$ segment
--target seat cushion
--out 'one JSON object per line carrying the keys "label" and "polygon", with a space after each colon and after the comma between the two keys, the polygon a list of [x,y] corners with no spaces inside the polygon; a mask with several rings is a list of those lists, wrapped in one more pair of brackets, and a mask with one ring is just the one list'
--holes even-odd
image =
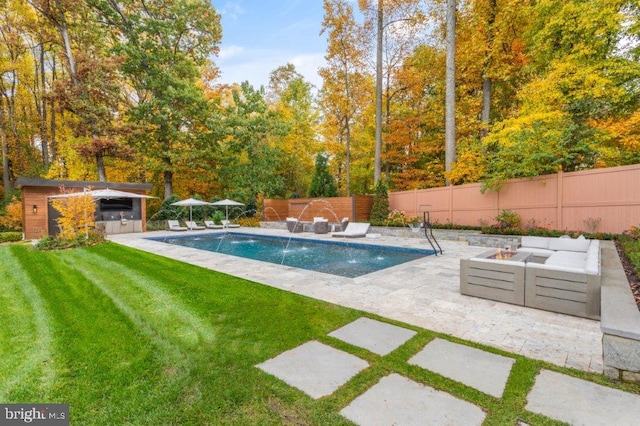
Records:
{"label": "seat cushion", "polygon": [[545,237],[527,236],[522,236],[521,241],[521,246],[524,248],[530,248],[549,249],[550,239]]}
{"label": "seat cushion", "polygon": [[549,249],[557,251],[562,251],[579,252],[586,253],[591,243],[591,240],[583,239],[569,239],[560,238],[556,239],[552,239],[549,244]]}
{"label": "seat cushion", "polygon": [[586,254],[579,252],[561,251],[553,254],[545,261],[545,265],[551,265],[561,267],[584,270],[586,265]]}

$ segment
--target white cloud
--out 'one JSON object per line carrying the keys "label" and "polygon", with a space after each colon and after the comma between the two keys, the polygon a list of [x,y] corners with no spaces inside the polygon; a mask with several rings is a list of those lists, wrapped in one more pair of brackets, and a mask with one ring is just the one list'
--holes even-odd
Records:
{"label": "white cloud", "polygon": [[308,54],[296,55],[286,50],[270,49],[261,50],[247,50],[233,57],[221,58],[215,62],[223,72],[219,82],[229,84],[247,81],[256,88],[262,85],[266,87],[268,85],[270,73],[278,67],[291,63],[295,66],[297,71],[309,82],[320,89],[321,80],[317,72],[318,68],[325,64],[323,54]]}
{"label": "white cloud", "polygon": [[226,2],[222,7],[217,9],[218,13],[223,16],[228,17],[234,20],[237,20],[239,16],[245,13],[245,11],[239,3],[235,2]]}
{"label": "white cloud", "polygon": [[220,60],[224,60],[242,55],[245,50],[245,48],[241,46],[233,45],[226,47],[221,47],[219,53],[218,52],[218,57]]}

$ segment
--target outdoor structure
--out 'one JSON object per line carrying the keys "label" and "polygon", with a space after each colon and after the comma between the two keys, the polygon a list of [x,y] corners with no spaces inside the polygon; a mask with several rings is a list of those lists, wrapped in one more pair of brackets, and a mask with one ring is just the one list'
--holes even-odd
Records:
{"label": "outdoor structure", "polygon": [[620,233],[639,223],[640,215],[640,164],[627,166],[554,174],[525,179],[510,180],[497,192],[488,190],[482,193],[480,184],[469,184],[428,189],[389,193],[390,208],[404,212],[409,216],[422,216],[422,212],[430,212],[432,222],[441,224],[450,223],[460,225],[479,226],[496,223],[494,218],[503,210],[511,210],[521,216],[521,226],[574,231]]}
{"label": "outdoor structure", "polygon": [[[60,195],[62,187],[66,191],[81,192],[87,189],[97,190],[102,189],[109,189],[123,191],[143,195],[152,188],[152,184],[138,183],[124,183],[43,179],[37,178],[19,178],[16,183],[22,191],[23,223],[25,239],[38,239],[46,235],[55,235],[59,230],[56,220],[59,216],[58,211],[53,208],[50,202],[49,196]],[[146,203],[144,198],[109,198],[96,200],[96,223],[102,226],[107,234],[134,232],[143,232],[146,227]]]}
{"label": "outdoor structure", "polygon": [[300,221],[313,222],[313,217],[323,217],[328,218],[330,222],[339,222],[346,216],[351,222],[369,222],[370,213],[373,202],[373,197],[369,195],[359,195],[361,196],[341,197],[311,198],[281,199],[265,199],[263,206],[263,221],[284,221],[288,218],[294,218]]}

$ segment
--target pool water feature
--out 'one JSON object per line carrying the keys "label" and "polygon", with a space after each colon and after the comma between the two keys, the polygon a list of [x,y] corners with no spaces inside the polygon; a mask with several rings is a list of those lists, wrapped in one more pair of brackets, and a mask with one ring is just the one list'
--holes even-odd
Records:
{"label": "pool water feature", "polygon": [[233,232],[219,232],[198,235],[162,237],[150,238],[150,239],[167,243],[278,264],[353,278],[427,256],[435,254],[434,251],[354,243],[350,241],[329,241],[258,235]]}

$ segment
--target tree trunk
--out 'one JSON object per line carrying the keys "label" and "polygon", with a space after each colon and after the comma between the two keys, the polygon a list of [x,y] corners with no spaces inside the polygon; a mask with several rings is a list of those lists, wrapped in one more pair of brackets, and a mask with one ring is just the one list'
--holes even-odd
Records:
{"label": "tree trunk", "polygon": [[[51,109],[51,113],[50,130],[51,134],[50,143],[50,152],[51,160],[55,163],[58,158],[56,136],[56,119],[55,102],[56,101],[52,100],[50,105]],[[52,55],[52,65],[51,74],[52,86],[56,80],[56,64],[55,55]]]}
{"label": "tree trunk", "polygon": [[381,178],[381,162],[382,140],[382,66],[383,34],[384,27],[383,22],[383,0],[378,0],[377,13],[377,32],[376,55],[376,85],[375,89],[376,93],[376,121],[375,144],[374,177],[374,184]]}
{"label": "tree trunk", "polygon": [[346,182],[347,196],[351,196],[350,189],[351,178],[350,173],[350,165],[351,161],[350,148],[350,130],[349,117],[345,115],[345,127],[346,149]]}
{"label": "tree trunk", "polygon": [[46,80],[45,65],[45,52],[44,45],[40,44],[40,69],[39,71],[41,82],[41,96],[39,112],[40,112],[40,134],[43,163],[45,167],[48,167],[50,161],[49,152],[49,144],[47,134],[47,105],[45,93]]}
{"label": "tree trunk", "polygon": [[165,199],[173,195],[172,181],[173,177],[173,172],[170,170],[172,166],[171,159],[166,156],[163,160],[166,167],[163,172],[164,184],[164,197]]}
{"label": "tree trunk", "polygon": [[2,148],[2,157],[3,179],[4,198],[8,201],[11,193],[11,184],[9,176],[9,161],[8,157],[7,136],[6,118],[4,106],[2,104],[2,98],[0,98],[0,136]]}
{"label": "tree trunk", "polygon": [[96,158],[97,170],[98,176],[98,180],[101,182],[106,182],[106,173],[104,163],[104,158],[102,154],[98,153],[95,158]]}
{"label": "tree trunk", "polygon": [[[446,92],[445,135],[446,146],[445,159],[445,171],[451,171],[452,166],[456,159],[456,131],[455,108],[455,39],[456,17],[456,0],[447,0],[446,27]],[[451,184],[447,180],[447,185]]]}
{"label": "tree trunk", "polygon": [[481,117],[481,121],[483,125],[481,131],[481,137],[484,138],[488,133],[488,128],[490,123],[491,101],[492,80],[488,77],[484,77],[483,80],[483,91],[482,89],[483,97],[482,110]]}
{"label": "tree trunk", "polygon": [[491,53],[493,49],[494,33],[495,35],[494,26],[497,9],[497,0],[490,0],[487,23],[488,28],[487,35],[487,56],[484,61],[483,68],[483,100],[481,118],[482,125],[481,136],[483,138],[487,136],[490,123],[491,103],[492,80],[489,76],[491,65]]}

